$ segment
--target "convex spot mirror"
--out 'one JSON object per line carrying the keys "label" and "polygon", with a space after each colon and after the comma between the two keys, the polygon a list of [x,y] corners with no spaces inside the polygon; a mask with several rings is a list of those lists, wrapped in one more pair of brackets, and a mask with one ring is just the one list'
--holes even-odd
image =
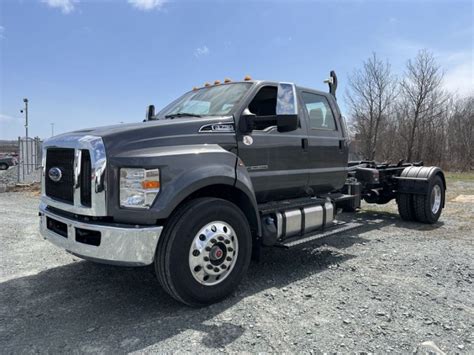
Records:
{"label": "convex spot mirror", "polygon": [[278,87],[276,112],[277,118],[277,128],[279,132],[287,132],[296,130],[298,127],[298,110],[296,90],[295,85],[291,83],[279,83]]}

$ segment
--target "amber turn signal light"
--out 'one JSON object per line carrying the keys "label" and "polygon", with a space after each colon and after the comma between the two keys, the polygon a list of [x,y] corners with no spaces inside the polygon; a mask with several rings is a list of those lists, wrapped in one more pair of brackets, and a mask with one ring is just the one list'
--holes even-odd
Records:
{"label": "amber turn signal light", "polygon": [[142,188],[145,189],[159,189],[160,187],[160,182],[155,180],[146,180],[142,181]]}

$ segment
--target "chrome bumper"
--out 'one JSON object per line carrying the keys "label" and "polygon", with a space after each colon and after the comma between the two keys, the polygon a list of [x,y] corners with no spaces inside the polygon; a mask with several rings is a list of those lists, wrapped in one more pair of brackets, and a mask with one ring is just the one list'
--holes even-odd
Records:
{"label": "chrome bumper", "polygon": [[[59,216],[46,209],[46,204],[40,203],[40,229],[41,235],[55,245],[79,257],[102,263],[131,266],[141,266],[153,263],[155,252],[163,227],[143,227],[139,228],[134,226],[126,227],[119,227],[110,225],[93,223],[86,223]],[[95,235],[100,237],[98,246],[77,241],[77,229],[88,231],[92,231]],[[61,224],[67,229],[67,236],[64,236],[48,228],[48,218]]]}

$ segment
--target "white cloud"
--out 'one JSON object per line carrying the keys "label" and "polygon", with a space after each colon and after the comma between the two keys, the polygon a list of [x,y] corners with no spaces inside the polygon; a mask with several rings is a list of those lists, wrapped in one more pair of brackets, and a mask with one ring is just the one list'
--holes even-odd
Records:
{"label": "white cloud", "polygon": [[167,0],[128,0],[129,5],[130,4],[134,7],[140,10],[144,11],[159,10],[163,5],[166,1]]}
{"label": "white cloud", "polygon": [[210,52],[210,51],[208,47],[204,45],[204,46],[199,47],[195,49],[194,54],[195,57],[197,58],[208,55]]}
{"label": "white cloud", "polygon": [[448,67],[447,68],[444,79],[444,88],[450,92],[458,94],[462,97],[466,97],[470,95],[474,95],[474,68],[473,58],[468,57],[467,60],[458,63]]}
{"label": "white cloud", "polygon": [[79,2],[79,0],[41,0],[41,2],[42,2],[53,8],[59,8],[64,14],[68,14],[75,10],[75,4]]}

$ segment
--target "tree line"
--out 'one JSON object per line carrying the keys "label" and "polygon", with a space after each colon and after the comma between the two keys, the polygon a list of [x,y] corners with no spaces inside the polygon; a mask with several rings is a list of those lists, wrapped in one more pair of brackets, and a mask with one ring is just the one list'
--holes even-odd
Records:
{"label": "tree line", "polygon": [[409,162],[421,161],[429,165],[436,165],[448,170],[467,171],[474,169],[474,91],[467,97],[460,97],[443,89],[443,71],[432,53],[426,50],[421,50],[416,57],[408,60],[403,74],[400,78],[394,74],[388,61],[381,60],[375,53],[362,63],[361,67],[357,69],[349,76],[348,89],[345,96],[348,107],[348,121],[352,136],[351,148],[358,160],[371,160],[396,163],[402,160]]}

